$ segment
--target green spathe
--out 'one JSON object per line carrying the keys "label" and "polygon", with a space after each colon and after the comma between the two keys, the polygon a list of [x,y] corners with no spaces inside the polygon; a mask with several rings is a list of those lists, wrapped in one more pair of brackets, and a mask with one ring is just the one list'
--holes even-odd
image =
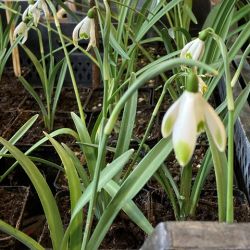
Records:
{"label": "green spathe", "polygon": [[187,77],[186,88],[186,90],[190,92],[197,93],[199,91],[199,87],[198,78],[196,74],[191,71],[191,73],[190,71]]}

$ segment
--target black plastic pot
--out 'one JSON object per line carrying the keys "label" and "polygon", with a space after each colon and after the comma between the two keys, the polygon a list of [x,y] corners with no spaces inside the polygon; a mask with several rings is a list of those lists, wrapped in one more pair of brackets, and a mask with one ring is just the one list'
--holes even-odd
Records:
{"label": "black plastic pot", "polygon": [[[235,153],[237,162],[239,166],[235,170],[240,187],[245,190],[249,201],[250,199],[250,115],[249,96],[248,100],[244,106],[239,116],[236,121],[235,126],[234,143],[235,141]],[[242,90],[250,80],[250,67],[248,63],[245,63],[239,80],[234,88],[234,94],[236,98]],[[225,80],[223,77],[220,82],[218,87],[220,96],[223,101],[226,98]],[[240,61],[235,61],[236,68]]]}

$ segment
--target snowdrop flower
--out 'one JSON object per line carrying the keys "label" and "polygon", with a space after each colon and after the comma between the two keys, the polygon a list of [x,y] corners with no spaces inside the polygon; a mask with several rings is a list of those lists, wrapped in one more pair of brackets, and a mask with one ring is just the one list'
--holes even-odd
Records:
{"label": "snowdrop flower", "polygon": [[205,127],[209,130],[215,144],[220,151],[224,151],[226,146],[226,132],[223,124],[216,112],[207,102],[198,91],[198,78],[194,73],[190,73],[187,80],[187,85],[186,89],[182,95],[167,111],[163,118],[161,129],[163,137],[168,137],[172,133],[173,146],[175,152],[176,158],[181,166],[184,166],[188,164],[193,154],[195,147],[197,136],[203,131]]}
{"label": "snowdrop flower", "polygon": [[204,41],[199,38],[196,38],[196,39],[186,44],[181,51],[180,57],[183,58],[191,59],[196,60],[200,60],[204,53],[205,45]]}
{"label": "snowdrop flower", "polygon": [[38,23],[40,18],[40,10],[37,9],[37,3],[35,4],[29,4],[29,5],[23,13],[22,18],[22,20],[27,22],[33,19],[34,24],[36,27]]}
{"label": "snowdrop flower", "polygon": [[47,19],[49,16],[49,10],[47,5],[45,1],[46,0],[38,0],[36,3],[32,4],[30,4],[26,10],[24,12],[22,16],[22,20],[25,21],[25,20],[29,20],[33,19],[33,22],[36,28],[40,19],[41,13],[42,11]]}
{"label": "snowdrop flower", "polygon": [[95,47],[96,45],[95,27],[95,23],[93,14],[93,8],[89,10],[87,16],[74,28],[73,33],[72,35],[74,44],[77,44],[79,39],[89,39],[89,43],[87,49],[86,48],[87,52],[91,47]]}
{"label": "snowdrop flower", "polygon": [[17,36],[22,35],[23,35],[23,38],[21,42],[23,44],[25,43],[28,37],[28,32],[29,28],[26,23],[22,21],[15,29],[13,35],[13,36],[15,40]]}

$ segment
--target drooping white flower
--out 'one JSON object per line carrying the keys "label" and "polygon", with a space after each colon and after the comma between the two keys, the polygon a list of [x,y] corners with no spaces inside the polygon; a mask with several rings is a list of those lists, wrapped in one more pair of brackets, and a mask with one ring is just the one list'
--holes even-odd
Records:
{"label": "drooping white flower", "polygon": [[164,116],[162,123],[161,130],[163,137],[168,137],[172,133],[173,146],[175,152],[176,158],[181,166],[187,165],[191,158],[193,154],[195,148],[197,137],[204,129],[205,125],[210,132],[214,142],[217,147],[220,151],[224,151],[226,146],[226,134],[224,125],[215,111],[207,101],[203,99],[202,94],[196,91],[192,92],[185,90],[181,96],[168,110]]}
{"label": "drooping white flower", "polygon": [[88,14],[74,29],[72,35],[73,40],[74,44],[77,44],[80,39],[89,39],[89,43],[87,49],[86,48],[87,52],[91,47],[95,47],[96,45],[95,27],[95,23],[92,12],[89,12],[93,10],[91,9],[88,13]]}
{"label": "drooping white flower", "polygon": [[38,0],[37,3],[37,8],[41,10],[44,14],[47,20],[49,18],[50,14],[48,6],[45,0]]}
{"label": "drooping white flower", "polygon": [[23,35],[23,38],[21,42],[23,44],[25,43],[28,37],[28,32],[29,28],[26,23],[22,21],[23,22],[20,22],[18,26],[15,29],[13,35],[13,36],[15,40],[17,36],[22,35]]}
{"label": "drooping white flower", "polygon": [[37,9],[37,3],[35,4],[29,4],[29,5],[23,13],[22,18],[23,21],[26,22],[29,20],[33,20],[34,25],[37,26],[40,18],[40,11],[41,10]]}
{"label": "drooping white flower", "polygon": [[47,19],[49,16],[49,10],[47,5],[45,1],[46,0],[39,0],[35,2],[37,3],[31,4],[30,4],[24,12],[22,16],[22,19],[23,21],[30,20],[32,19],[35,26],[37,27],[38,24],[41,16],[41,13],[42,11]]}
{"label": "drooping white flower", "polygon": [[181,51],[180,57],[183,58],[191,59],[196,60],[200,60],[204,53],[205,48],[205,44],[204,41],[199,38],[196,38],[196,39],[186,44]]}

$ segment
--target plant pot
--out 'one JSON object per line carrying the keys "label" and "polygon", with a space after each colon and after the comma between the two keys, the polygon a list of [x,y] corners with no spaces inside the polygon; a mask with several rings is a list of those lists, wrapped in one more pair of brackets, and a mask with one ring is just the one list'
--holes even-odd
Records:
{"label": "plant pot", "polygon": [[[235,126],[235,133],[234,140],[235,138],[236,155],[239,165],[239,169],[238,174],[240,181],[239,185],[241,185],[243,189],[247,192],[248,199],[250,202],[250,117],[250,98],[248,95],[248,99],[242,110],[240,115],[237,120]],[[250,65],[247,63],[245,63],[241,73],[240,84],[236,89],[236,97],[242,89],[249,84],[250,78]],[[239,61],[235,60],[236,68],[239,64]]]}
{"label": "plant pot", "polygon": [[[236,172],[239,185],[242,189],[246,191],[248,199],[250,201],[250,121],[249,116],[250,118],[250,113],[249,96],[248,100],[245,104],[239,116],[236,121],[235,126],[234,140],[235,144],[235,152],[237,163],[238,161],[239,168],[235,168],[235,172]],[[239,79],[234,88],[234,96],[237,97],[242,90],[250,80],[250,67],[248,63],[245,63]],[[219,87],[219,93],[222,100],[224,100],[226,93],[225,84],[225,80],[226,79],[222,78]],[[236,61],[235,60],[236,68],[240,61]]]}
{"label": "plant pot", "polygon": [[155,250],[162,249],[166,250],[175,249],[195,249],[199,250],[220,249],[249,249],[250,242],[249,235],[250,227],[250,223],[229,224],[214,222],[193,222],[190,221],[186,222],[167,222],[161,223],[157,226],[152,234],[146,241],[140,250]]}
{"label": "plant pot", "polygon": [[[17,229],[21,228],[23,214],[27,201],[29,194],[29,189],[28,187],[20,186],[0,186],[0,219],[4,221]],[[11,247],[15,242],[15,238],[4,233],[0,232],[0,243],[1,249],[11,249]]]}

